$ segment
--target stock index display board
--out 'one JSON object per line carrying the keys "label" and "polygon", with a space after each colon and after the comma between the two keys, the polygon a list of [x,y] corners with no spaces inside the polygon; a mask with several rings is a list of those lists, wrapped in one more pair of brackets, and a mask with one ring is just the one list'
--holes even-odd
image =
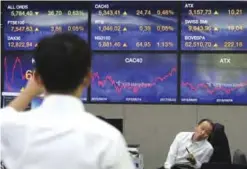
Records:
{"label": "stock index display board", "polygon": [[34,49],[40,39],[44,36],[51,35],[55,33],[64,32],[72,32],[81,36],[82,38],[87,39],[88,37],[88,12],[86,8],[76,2],[72,2],[68,4],[68,2],[49,2],[49,6],[47,2],[31,2],[10,2],[4,3],[4,8],[3,12],[4,18],[4,49],[12,51],[15,50],[30,50]]}
{"label": "stock index display board", "polygon": [[220,2],[214,2],[216,1],[208,2],[203,1],[201,2],[198,1],[194,2],[182,2],[181,25],[181,46],[182,50],[192,50],[190,51],[200,50],[247,50],[247,21],[246,23],[247,15],[247,2],[234,1]]}
{"label": "stock index display board", "polygon": [[4,87],[3,92],[7,92],[16,93],[20,92],[24,88],[26,84],[28,79],[32,76],[33,65],[33,61],[32,56],[27,54],[23,55],[16,55],[12,54],[12,55],[1,56],[4,58],[3,69],[2,69],[4,77],[3,83],[4,81]]}
{"label": "stock index display board", "polygon": [[3,2],[2,8],[3,12],[3,38],[2,48],[4,53],[1,57],[2,61],[3,86],[1,95],[8,96],[15,95],[22,90],[32,72],[32,56],[30,52],[34,49],[40,39],[45,36],[63,32],[73,32],[89,42],[93,52],[92,63],[92,76],[90,90],[85,89],[81,97],[82,100],[94,103],[160,103],[205,104],[247,104],[246,70],[247,56],[247,2],[243,1],[232,2],[228,1],[212,2],[208,1],[156,2],[122,2],[118,1],[114,2],[101,1],[91,2],[34,2],[28,1],[12,2]]}
{"label": "stock index display board", "polygon": [[[27,82],[31,77],[33,73],[33,68],[34,60],[31,55],[32,54],[9,54],[1,57],[3,57],[3,70],[2,68],[3,74],[3,90],[2,95],[5,96],[17,96],[19,92],[21,92],[25,87]],[[87,101],[87,89],[85,89],[81,97],[82,101]]]}
{"label": "stock index display board", "polygon": [[92,74],[91,93],[91,97],[92,101],[103,102],[129,102],[156,103],[160,102],[167,103],[172,103],[176,102],[177,94],[177,58],[176,54],[142,54],[144,53],[136,54],[106,54],[95,54],[93,58],[92,64],[93,76]]}
{"label": "stock index display board", "polygon": [[226,103],[231,104],[247,104],[247,75],[246,77],[247,69],[246,54],[183,54],[181,62],[181,103],[194,103],[209,104],[213,104],[217,103],[222,104]]}
{"label": "stock index display board", "polygon": [[92,5],[92,49],[95,50],[177,50],[177,29],[178,25],[177,20],[177,3],[175,2],[155,2],[112,2],[98,3],[98,2]]}
{"label": "stock index display board", "polygon": [[[30,2],[6,2],[3,4],[4,46],[4,51],[30,51],[34,49],[41,38],[47,36],[62,32],[73,32],[88,41],[88,10],[87,6],[77,2],[70,2],[69,4],[66,2],[49,2],[48,6],[46,2]],[[12,54],[10,55],[2,55],[3,67],[3,90],[2,92],[3,96],[17,96],[20,91],[24,89],[27,81],[32,74],[33,67],[32,64],[33,60],[31,54]],[[87,101],[87,89],[85,89],[81,97],[82,101]]]}

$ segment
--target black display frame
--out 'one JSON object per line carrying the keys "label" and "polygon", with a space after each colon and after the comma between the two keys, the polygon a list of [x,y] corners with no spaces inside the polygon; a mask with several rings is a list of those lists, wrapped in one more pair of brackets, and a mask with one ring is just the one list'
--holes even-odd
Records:
{"label": "black display frame", "polygon": [[[213,54],[228,54],[226,53],[235,54],[247,54],[247,50],[241,51],[219,50],[221,51],[207,50],[190,51],[188,50],[181,50],[181,25],[182,5],[182,1],[176,1],[177,5],[178,6],[176,10],[177,14],[177,50],[161,50],[157,51],[153,50],[120,50],[116,51],[108,50],[93,50],[92,53],[107,53],[111,54],[126,53],[154,53],[165,54],[172,53],[177,55],[177,99],[176,103],[172,103],[160,102],[154,103],[132,102],[99,102],[91,101],[91,86],[88,87],[87,92],[87,101],[83,102],[86,104],[127,104],[144,105],[142,104],[149,105],[214,105],[212,106],[221,105],[227,105],[236,106],[247,105],[247,104],[223,103],[201,104],[203,103],[181,103],[181,97],[180,99],[181,91],[181,54],[204,54],[208,53]],[[87,7],[88,13],[88,42],[92,50],[91,40],[92,42],[91,31],[91,27],[92,25],[91,20],[92,6],[94,2],[101,2],[99,1],[91,1],[85,2],[79,2]],[[4,46],[4,37],[1,40],[1,67],[3,67],[3,56],[8,55],[12,55],[19,54],[17,55],[27,54],[31,54],[33,51],[25,51],[21,50],[11,51],[5,51]],[[4,88],[4,72],[1,68],[1,107],[3,106],[4,96],[2,96],[2,92]],[[2,13],[1,16],[1,34],[4,35],[4,29],[3,25],[4,19]],[[30,1],[11,1],[11,3],[25,3],[30,3]],[[79,1],[62,2],[54,1],[50,1],[53,3],[70,3],[77,2]],[[1,10],[3,11],[4,7],[4,3],[9,3],[1,0]],[[39,3],[41,1],[36,1]],[[36,3],[35,1],[31,3]]]}

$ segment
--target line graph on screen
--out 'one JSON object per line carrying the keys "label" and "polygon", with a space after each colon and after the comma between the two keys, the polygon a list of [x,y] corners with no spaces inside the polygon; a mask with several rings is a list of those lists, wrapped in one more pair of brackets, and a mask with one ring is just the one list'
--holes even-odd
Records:
{"label": "line graph on screen", "polygon": [[[18,93],[22,91],[25,87],[28,80],[32,77],[33,73],[33,66],[32,64],[33,60],[31,56],[30,55],[16,56],[10,55],[4,57],[4,92]],[[81,98],[83,101],[87,101],[87,89],[85,89],[82,94]]]}
{"label": "line graph on screen", "polygon": [[247,71],[247,63],[245,62],[246,58],[244,54],[183,54],[181,62],[181,101],[184,102],[189,102],[209,104],[221,103],[242,104],[247,104],[247,99],[246,95],[247,93],[247,79],[246,75]]}
{"label": "line graph on screen", "polygon": [[128,90],[134,92],[132,93],[137,93],[142,89],[148,88],[152,88],[156,86],[159,83],[161,83],[167,80],[168,80],[168,78],[173,76],[176,75],[177,71],[177,69],[178,68],[174,67],[166,74],[162,76],[155,77],[153,81],[146,83],[139,83],[140,85],[135,86],[130,83],[123,83],[120,81],[114,80],[114,78],[110,75],[106,75],[104,78],[100,77],[99,72],[97,72],[93,73],[92,77],[92,81],[97,83],[99,87],[103,87],[107,85],[106,83],[108,83],[114,87],[117,93],[122,94],[120,93],[124,90]]}
{"label": "line graph on screen", "polygon": [[214,94],[217,92],[222,92],[226,94],[230,94],[235,91],[239,89],[247,87],[247,81],[245,82],[240,82],[239,84],[235,84],[234,87],[230,88],[229,88],[222,86],[218,86],[217,88],[217,84],[215,87],[212,83],[208,82],[210,83],[204,83],[194,84],[187,82],[181,82],[181,85],[188,88],[192,91],[194,91],[203,90],[209,94],[213,95]]}
{"label": "line graph on screen", "polygon": [[10,55],[12,56],[5,56],[4,59],[4,91],[7,92],[20,92],[25,86],[27,82],[27,80],[31,78],[33,73],[32,68],[32,59],[31,57],[27,55],[23,56],[14,56]]}
{"label": "line graph on screen", "polygon": [[171,102],[176,102],[177,92],[177,58],[175,54],[98,54],[93,57],[93,71],[91,85],[91,101],[100,102],[143,102],[148,103]]}

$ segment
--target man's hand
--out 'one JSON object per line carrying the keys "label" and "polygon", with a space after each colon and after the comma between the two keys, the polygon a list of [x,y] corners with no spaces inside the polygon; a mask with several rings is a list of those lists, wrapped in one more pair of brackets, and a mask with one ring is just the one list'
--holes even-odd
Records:
{"label": "man's hand", "polygon": [[194,154],[189,154],[189,155],[186,159],[193,165],[197,164],[196,163],[196,161],[193,155]]}
{"label": "man's hand", "polygon": [[28,82],[25,89],[24,89],[23,93],[24,93],[29,96],[32,97],[38,96],[44,92],[44,91],[43,87],[38,84],[35,80],[33,76]]}
{"label": "man's hand", "polygon": [[28,82],[25,89],[21,92],[19,96],[14,99],[8,106],[13,108],[17,111],[23,111],[27,108],[29,104],[32,100],[34,98],[37,96],[38,96],[44,92],[43,87],[38,84],[33,77],[28,81]]}

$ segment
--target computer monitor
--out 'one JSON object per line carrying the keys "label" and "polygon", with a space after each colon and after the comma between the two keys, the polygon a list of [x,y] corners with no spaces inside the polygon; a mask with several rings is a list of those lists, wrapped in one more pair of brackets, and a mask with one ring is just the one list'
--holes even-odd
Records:
{"label": "computer monitor", "polygon": [[106,118],[102,116],[97,116],[97,117],[113,126],[118,129],[122,134],[123,132],[123,119],[119,118]]}

